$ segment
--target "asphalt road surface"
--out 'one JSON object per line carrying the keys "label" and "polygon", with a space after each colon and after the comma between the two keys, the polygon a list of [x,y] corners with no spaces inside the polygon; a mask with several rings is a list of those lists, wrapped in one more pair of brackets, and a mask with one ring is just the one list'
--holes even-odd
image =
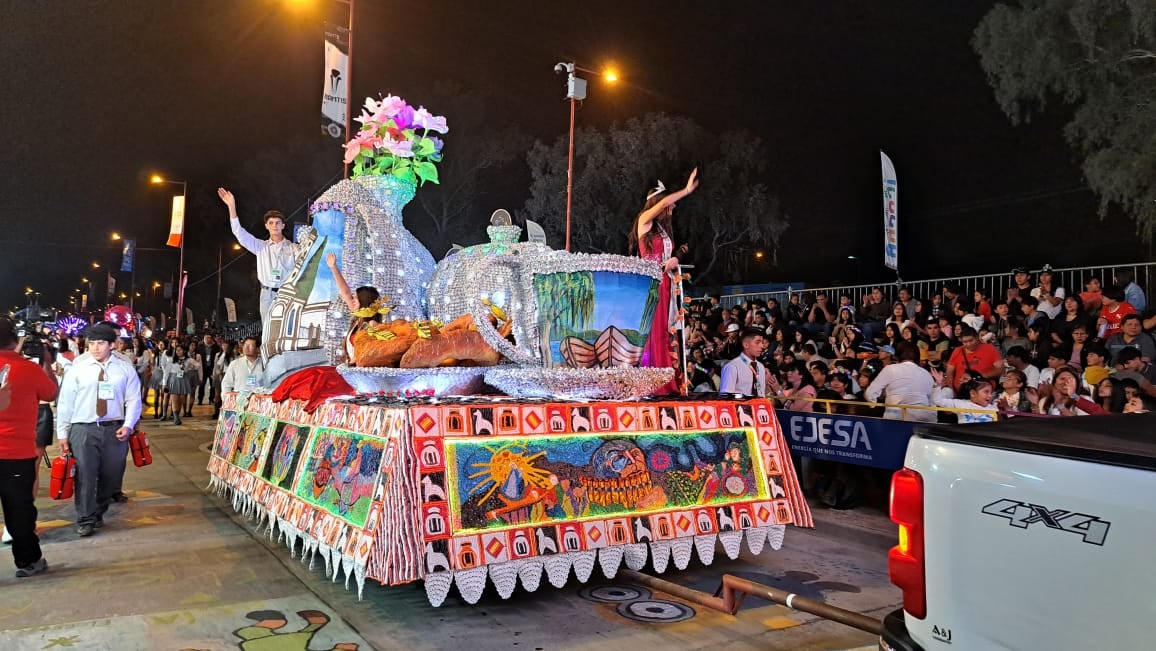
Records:
{"label": "asphalt road surface", "polygon": [[[606,580],[597,566],[588,584],[573,578],[560,590],[543,580],[535,593],[518,589],[505,601],[489,585],[478,604],[466,605],[454,588],[441,608],[430,607],[421,583],[388,588],[367,581],[363,598],[325,577],[319,557],[312,569],[237,514],[226,500],[206,493],[208,448],[212,435],[211,422],[204,417],[187,420],[184,427],[147,423],[153,443],[155,464],[142,469],[130,468],[124,484],[132,499],[109,513],[106,527],[91,538],[76,537],[71,503],[46,500],[47,474],[43,473],[40,524],[48,574],[18,580],[6,569],[0,575],[0,634],[3,649],[170,649],[174,651],[273,648],[300,651],[342,648],[492,650],[621,649],[632,651],[673,651],[679,649],[774,649],[810,651],[858,648],[874,644],[874,636],[749,596],[737,616],[726,615],[623,580]],[[860,545],[821,527],[815,531],[788,528],[782,549],[751,556],[744,543],[742,557],[730,562],[719,548],[714,564],[704,567],[695,556],[687,570],[667,569],[662,578],[712,594],[726,572],[879,618],[899,605],[901,595],[887,580],[885,549]],[[0,569],[11,567],[11,555],[0,551]],[[274,640],[252,638],[278,636],[277,647],[260,645]],[[280,613],[284,621],[267,621]]]}

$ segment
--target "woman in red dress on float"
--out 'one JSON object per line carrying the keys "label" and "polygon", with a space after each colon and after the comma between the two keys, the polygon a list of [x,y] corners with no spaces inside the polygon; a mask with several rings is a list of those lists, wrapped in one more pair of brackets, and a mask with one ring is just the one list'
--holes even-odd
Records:
{"label": "woman in red dress on float", "polygon": [[[695,191],[698,185],[696,168],[691,174],[684,189],[667,194],[665,186],[660,181],[658,187],[649,193],[643,209],[636,217],[629,236],[630,252],[638,251],[641,257],[661,265],[664,271],[660,285],[658,306],[669,306],[666,310],[656,309],[648,341],[641,360],[641,367],[678,367],[671,354],[670,327],[677,315],[680,306],[672,305],[672,281],[678,270],[679,260],[674,255],[672,235],[672,217],[676,202]],[[678,383],[677,378],[657,392],[661,394],[678,392]],[[685,253],[688,248],[685,244],[678,248],[678,253]]]}

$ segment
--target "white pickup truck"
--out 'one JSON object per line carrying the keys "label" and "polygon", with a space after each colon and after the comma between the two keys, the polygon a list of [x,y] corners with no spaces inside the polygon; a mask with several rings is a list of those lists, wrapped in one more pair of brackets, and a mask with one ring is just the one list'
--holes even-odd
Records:
{"label": "white pickup truck", "polygon": [[899,526],[899,544],[889,552],[890,580],[903,591],[903,607],[885,618],[879,644],[880,650],[927,651],[938,649],[1045,651],[1101,649],[1116,651],[1156,649],[1156,414],[1045,419],[1023,418],[983,425],[928,426],[909,439],[904,468],[896,473],[892,481],[891,517]]}

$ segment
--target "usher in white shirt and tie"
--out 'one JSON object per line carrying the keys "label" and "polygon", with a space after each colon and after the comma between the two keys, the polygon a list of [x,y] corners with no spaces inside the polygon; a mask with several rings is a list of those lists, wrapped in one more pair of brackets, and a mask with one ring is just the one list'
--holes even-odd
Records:
{"label": "usher in white shirt and tie", "polygon": [[742,353],[733,360],[724,365],[721,374],[719,393],[736,393],[748,396],[756,396],[761,397],[766,395],[766,368],[761,364]]}
{"label": "usher in white shirt and tie", "polygon": [[139,421],[141,412],[141,390],[136,368],[113,354],[102,364],[89,354],[78,358],[70,367],[63,378],[57,402],[57,439],[64,440],[68,439],[69,427],[73,424],[123,421],[123,426],[133,429]]}

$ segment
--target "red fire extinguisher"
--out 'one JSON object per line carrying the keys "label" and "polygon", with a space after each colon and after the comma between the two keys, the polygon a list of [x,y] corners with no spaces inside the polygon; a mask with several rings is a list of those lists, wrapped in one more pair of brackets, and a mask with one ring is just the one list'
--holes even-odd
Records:
{"label": "red fire extinguisher", "polygon": [[129,438],[129,445],[133,460],[134,466],[141,467],[150,465],[153,461],[147,436],[144,432],[138,431],[134,431]]}
{"label": "red fire extinguisher", "polygon": [[73,498],[75,487],[76,462],[70,453],[54,458],[51,465],[50,482],[50,496],[55,500],[63,500]]}

